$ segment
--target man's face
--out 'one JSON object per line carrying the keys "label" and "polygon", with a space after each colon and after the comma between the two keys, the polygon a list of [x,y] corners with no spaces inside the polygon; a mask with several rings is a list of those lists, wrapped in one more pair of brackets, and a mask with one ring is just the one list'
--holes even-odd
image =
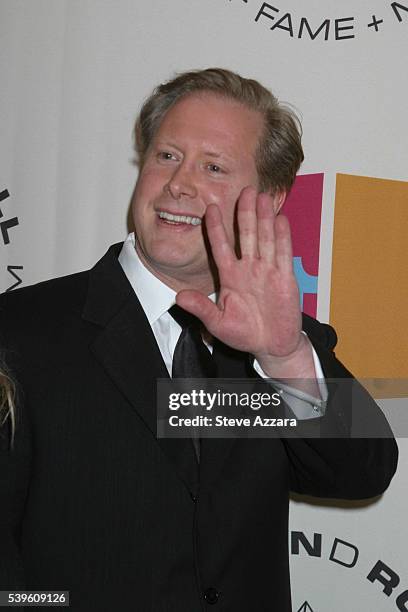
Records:
{"label": "man's face", "polygon": [[139,255],[147,267],[162,280],[177,290],[188,287],[211,291],[213,284],[201,221],[209,204],[217,204],[221,211],[225,228],[232,245],[234,241],[234,212],[237,200],[243,188],[248,185],[258,188],[258,177],[255,162],[255,153],[263,127],[263,119],[259,112],[253,111],[238,103],[206,93],[184,97],[167,112],[154,137],[139,175],[132,201],[132,207]]}

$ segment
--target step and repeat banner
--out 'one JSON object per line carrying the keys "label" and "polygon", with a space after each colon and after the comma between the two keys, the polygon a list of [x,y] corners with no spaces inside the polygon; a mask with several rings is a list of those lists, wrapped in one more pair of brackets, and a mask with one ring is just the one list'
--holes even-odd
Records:
{"label": "step and repeat banner", "polygon": [[[305,161],[284,209],[291,222],[294,244],[294,264],[304,311],[334,325],[339,334],[338,355],[358,377],[376,379],[375,397],[389,416],[408,407],[407,393],[386,381],[408,379],[408,329],[406,318],[408,299],[407,247],[408,225],[408,142],[406,57],[408,53],[408,0],[393,3],[389,0],[309,0],[176,0],[0,0],[0,290],[5,291],[91,267],[113,243],[126,237],[129,201],[138,171],[133,161],[132,130],[139,106],[155,85],[186,69],[221,66],[259,80],[296,109],[303,122]],[[387,493],[371,502],[340,502],[293,497],[290,509],[290,554],[294,612],[391,612],[408,609],[408,557],[406,553],[406,518],[408,511],[408,444],[400,438],[400,467]]]}

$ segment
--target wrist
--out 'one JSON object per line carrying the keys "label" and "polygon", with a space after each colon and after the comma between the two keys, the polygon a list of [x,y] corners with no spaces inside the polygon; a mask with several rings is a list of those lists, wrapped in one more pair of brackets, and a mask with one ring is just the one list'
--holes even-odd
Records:
{"label": "wrist", "polygon": [[291,353],[286,356],[260,355],[254,355],[265,376],[288,385],[305,393],[314,398],[320,398],[321,396],[316,376],[312,346],[306,334],[302,333],[297,348]]}
{"label": "wrist", "polygon": [[315,379],[315,370],[312,350],[310,342],[304,333],[300,333],[298,342],[295,349],[286,355],[256,354],[254,356],[262,370],[271,378],[291,379],[294,378]]}

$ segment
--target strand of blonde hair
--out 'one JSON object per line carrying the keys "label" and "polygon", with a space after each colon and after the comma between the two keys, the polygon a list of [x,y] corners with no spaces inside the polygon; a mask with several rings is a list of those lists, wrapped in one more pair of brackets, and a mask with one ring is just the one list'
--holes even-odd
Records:
{"label": "strand of blonde hair", "polygon": [[14,402],[15,392],[15,388],[13,383],[9,376],[0,368],[0,428],[5,424],[8,418],[10,419],[11,431],[11,437],[10,442],[11,448],[13,447],[15,428],[15,406]]}

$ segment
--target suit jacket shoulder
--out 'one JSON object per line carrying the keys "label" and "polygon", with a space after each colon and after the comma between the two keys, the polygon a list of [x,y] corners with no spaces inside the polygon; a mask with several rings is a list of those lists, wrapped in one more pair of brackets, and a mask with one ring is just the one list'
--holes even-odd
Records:
{"label": "suit jacket shoulder", "polygon": [[302,315],[302,328],[313,341],[325,347],[330,350],[333,350],[337,343],[337,335],[334,329],[329,325],[320,322],[308,315],[304,313]]}
{"label": "suit jacket shoulder", "polygon": [[77,318],[81,316],[88,300],[93,276],[104,277],[105,283],[97,283],[101,288],[93,299],[102,302],[107,301],[114,291],[118,293],[117,289],[120,284],[122,288],[121,294],[126,293],[126,285],[127,281],[116,258],[123,243],[119,243],[111,246],[105,255],[89,270],[83,271],[41,282],[14,290],[0,295],[0,341],[10,335],[8,331],[18,335],[20,330],[24,333],[30,329],[31,338],[38,332],[39,341],[47,329],[66,324],[70,318]]}

